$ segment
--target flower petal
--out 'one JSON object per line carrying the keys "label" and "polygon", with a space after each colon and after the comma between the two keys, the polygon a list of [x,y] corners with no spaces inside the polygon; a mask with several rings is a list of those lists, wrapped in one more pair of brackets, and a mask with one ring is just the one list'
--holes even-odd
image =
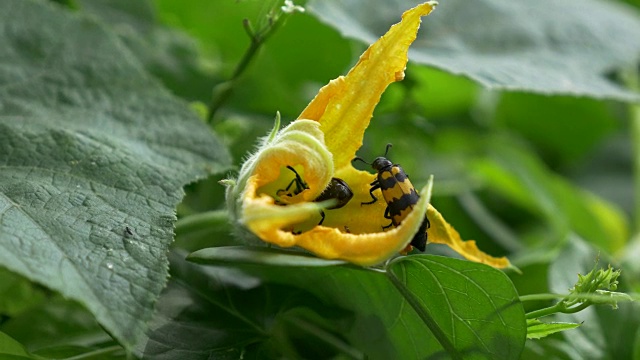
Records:
{"label": "flower petal", "polygon": [[[258,174],[256,193],[242,195],[254,196],[264,193],[273,195],[283,185],[276,180],[282,177],[282,173],[287,166],[300,166],[302,174],[310,190],[302,192],[299,201],[313,201],[324,189],[333,175],[332,155],[324,144],[324,135],[319,129],[318,122],[307,120],[294,121],[279,133],[272,142],[266,145],[256,153],[258,157],[254,162],[254,166],[251,174]],[[284,178],[291,180],[292,174],[287,172]]]}
{"label": "flower petal", "polygon": [[348,166],[336,172],[334,176],[344,180],[350,187],[354,195],[352,199],[343,208],[326,211],[326,218],[324,224],[326,226],[342,229],[346,226],[351,234],[364,234],[381,232],[384,225],[388,225],[391,220],[383,218],[387,205],[383,198],[380,190],[376,190],[374,193],[380,200],[370,204],[362,205],[363,202],[369,202],[371,199],[370,194],[371,182],[377,178],[377,175]]}
{"label": "flower petal", "polygon": [[373,111],[386,87],[393,82],[402,80],[408,59],[407,55],[410,44],[415,40],[420,23],[421,16],[428,15],[435,7],[436,2],[427,2],[405,12],[400,23],[393,25],[388,32],[365,51],[357,63],[346,76],[337,78],[324,87],[300,115],[299,119],[317,120],[322,124],[321,129],[326,135],[325,141],[329,150],[334,156],[334,165],[336,170],[349,165],[357,150],[361,147],[365,129],[368,127]]}
{"label": "flower petal", "polygon": [[446,245],[467,259],[471,261],[482,263],[498,268],[502,268],[513,267],[506,257],[495,258],[479,250],[474,240],[463,241],[458,233],[443,217],[434,207],[430,205],[427,211],[427,215],[430,221],[431,225],[428,231],[428,243],[437,243]]}
{"label": "flower petal", "polygon": [[[312,201],[324,190],[333,175],[332,155],[324,145],[324,137],[317,122],[309,120],[294,121],[278,133],[274,133],[265,141],[257,152],[247,160],[241,169],[238,184],[232,186],[226,196],[236,196],[236,187],[243,189],[239,196],[241,206],[235,208],[234,201],[229,202],[239,213],[237,219],[265,241],[270,242],[264,235],[266,228],[293,230],[293,225],[318,217],[320,206]],[[299,167],[300,176],[304,176],[306,189],[297,194],[293,193],[282,197],[282,201],[276,204],[279,192],[290,187],[295,175],[288,167]],[[286,203],[289,206],[280,206]]]}
{"label": "flower petal", "polygon": [[[365,234],[358,234],[346,233],[336,228],[317,226],[310,230],[298,235],[293,234],[289,231],[279,230],[272,225],[266,226],[258,233],[255,228],[250,228],[263,239],[282,247],[299,246],[325,259],[340,259],[364,266],[375,265],[401,252],[411,241],[424,219],[424,215],[428,206],[431,194],[432,180],[420,192],[421,198],[412,211],[403,221],[401,225],[388,231]],[[289,208],[293,206],[282,207]]]}
{"label": "flower petal", "polygon": [[[293,226],[317,215],[319,209],[318,204],[310,202],[305,202],[284,206],[280,206],[276,205],[273,197],[266,195],[261,195],[257,196],[246,196],[243,203],[241,220],[249,229],[261,239],[266,242],[272,243],[282,247],[290,247],[295,245],[295,238],[276,236],[273,234],[284,233],[292,235]],[[257,175],[251,177],[247,182],[247,192],[255,194],[257,189],[258,179]]]}

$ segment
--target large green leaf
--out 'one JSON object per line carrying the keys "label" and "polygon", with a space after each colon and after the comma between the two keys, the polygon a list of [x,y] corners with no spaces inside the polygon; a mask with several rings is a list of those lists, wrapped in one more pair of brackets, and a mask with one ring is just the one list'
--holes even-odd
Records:
{"label": "large green leaf", "polygon": [[592,194],[580,189],[565,179],[549,171],[543,163],[512,141],[501,137],[496,137],[491,140],[491,150],[486,158],[473,162],[469,171],[482,179],[491,190],[501,194],[516,204],[536,215],[542,215],[553,228],[556,240],[564,239],[571,231],[575,232],[591,242],[613,253],[624,246],[628,236],[627,219],[617,207]]}
{"label": "large green leaf", "polygon": [[405,293],[408,301],[426,321],[435,337],[444,336],[450,344],[452,350],[462,359],[488,358],[495,359],[517,359],[524,346],[526,331],[526,323],[524,317],[524,311],[512,284],[505,274],[489,266],[455,259],[431,256],[412,256],[401,258],[391,264],[391,270],[400,282],[398,286],[401,292]]}
{"label": "large green leaf", "polygon": [[83,354],[87,355],[96,352],[100,354],[102,359],[122,359],[126,357],[125,350],[115,342],[111,337],[96,321],[93,315],[76,302],[63,299],[60,295],[55,295],[17,316],[13,316],[0,325],[0,330],[7,333],[26,347],[31,353],[48,358],[66,358],[60,355],[65,353],[67,357]]}
{"label": "large green leaf", "polygon": [[176,359],[222,359],[243,358],[247,359],[282,358],[331,358],[339,353],[346,354],[353,358],[363,358],[362,354],[345,343],[342,334],[350,328],[352,322],[350,313],[321,302],[311,294],[295,287],[263,283],[260,279],[246,274],[237,269],[221,267],[205,267],[185,262],[184,257],[174,252],[171,256],[171,279],[158,303],[158,311],[154,318],[148,340],[141,350],[145,359],[163,360]]}
{"label": "large green leaf", "polygon": [[[464,75],[491,89],[520,90],[547,94],[563,94],[638,101],[640,96],[616,85],[605,76],[610,71],[633,64],[640,58],[640,19],[636,10],[623,4],[606,1],[585,0],[543,1],[479,0],[471,2],[463,0],[444,0],[432,15],[425,19],[421,33],[410,51],[410,60],[458,74]],[[397,22],[401,13],[423,1],[405,0],[391,2],[384,0],[363,0],[344,2],[333,0],[315,0],[308,5],[310,12],[346,36],[372,44],[390,25]]]}
{"label": "large green leaf", "polygon": [[[284,251],[271,251],[255,257],[256,250],[246,247],[244,256],[240,247],[200,250],[189,257],[200,262],[237,268],[266,282],[296,287],[308,292],[327,304],[331,304],[354,314],[354,324],[345,335],[351,345],[362,351],[371,359],[406,358],[420,358],[448,356],[441,342],[455,344],[448,351],[460,356],[472,355],[478,357],[515,358],[524,345],[526,330],[523,311],[512,284],[504,274],[486,266],[459,260],[432,256],[409,256],[396,261],[391,268],[394,274],[346,265],[337,266],[330,261],[322,260],[312,261]],[[436,332],[446,332],[444,339],[437,340],[421,316],[424,311],[431,312],[437,321]],[[455,331],[449,332],[452,319]],[[497,338],[502,342],[489,343]],[[397,290],[404,288],[404,295]]]}
{"label": "large green leaf", "polygon": [[6,334],[0,331],[0,357],[4,359],[10,358],[11,359],[27,359],[31,358],[22,345],[18,342]]}
{"label": "large green leaf", "polygon": [[553,166],[571,166],[588,156],[592,156],[593,148],[609,135],[619,126],[620,120],[613,116],[610,103],[584,98],[577,98],[565,96],[552,97],[532,94],[510,93],[502,95],[495,111],[495,122],[511,130],[518,131],[521,136],[532,142],[543,157],[545,161]]}
{"label": "large green leaf", "polygon": [[46,300],[44,291],[36,285],[24,278],[3,268],[0,268],[0,315],[7,317],[13,317],[25,311],[29,311],[31,307],[38,305]]}
{"label": "large green leaf", "polygon": [[265,282],[296,287],[309,292],[325,303],[347,310],[352,310],[355,314],[353,326],[344,334],[352,345],[361,350],[371,359],[414,358],[423,358],[443,351],[436,339],[428,335],[429,330],[402,299],[397,291],[383,273],[341,266],[305,267],[307,266],[291,267],[287,261],[280,266],[266,265],[259,259],[252,261],[248,255],[245,260],[232,263],[211,256],[209,264],[220,264],[239,269]]}
{"label": "large green leaf", "polygon": [[88,308],[106,329],[129,348],[144,331],[154,303],[166,281],[168,264],[165,253],[173,237],[174,208],[183,195],[182,186],[198,178],[227,167],[229,154],[184,103],[174,98],[144,71],[136,59],[109,30],[80,15],[69,13],[48,2],[27,0],[2,0],[0,16],[0,152],[0,265],[78,301]]}
{"label": "large green leaf", "polygon": [[158,24],[155,14],[155,8],[150,0],[131,1],[127,0],[79,0],[80,7],[83,12],[94,15],[110,26],[143,64],[147,70],[157,77],[175,94],[190,100],[209,101],[212,87],[219,81],[214,76],[211,69],[204,66],[202,56],[198,50],[195,40],[176,29],[171,29]]}

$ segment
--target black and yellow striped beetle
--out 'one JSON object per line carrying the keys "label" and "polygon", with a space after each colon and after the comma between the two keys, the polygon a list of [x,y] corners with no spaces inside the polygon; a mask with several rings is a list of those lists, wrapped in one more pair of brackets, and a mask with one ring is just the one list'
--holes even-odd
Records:
{"label": "black and yellow striped beetle", "polygon": [[[326,210],[338,209],[344,207],[351,199],[353,197],[353,193],[351,189],[345,181],[339,178],[331,178],[330,183],[318,197],[314,199],[314,202],[320,202],[332,199],[336,199],[337,203],[330,207],[326,208]],[[292,195],[296,195],[309,188],[295,169],[291,165],[286,167],[295,174],[294,178],[285,189],[278,190],[277,195],[281,197],[283,193],[288,192],[292,185],[295,184],[295,188]],[[325,214],[323,210],[319,210],[322,217],[318,225],[322,225],[325,218]],[[293,196],[290,194],[285,194],[288,196]]]}
{"label": "black and yellow striped beetle", "polygon": [[[371,183],[370,194],[373,201],[367,202],[362,202],[361,205],[374,204],[378,199],[373,193],[376,189],[381,189],[383,197],[387,204],[387,207],[384,214],[384,218],[391,220],[391,224],[382,227],[386,229],[392,226],[398,227],[404,219],[412,210],[419,200],[419,194],[409,180],[408,176],[398,164],[394,164],[386,158],[389,150],[393,144],[387,144],[384,156],[376,158],[372,163],[368,163],[359,157],[354,158],[353,162],[357,160],[369,165],[378,172],[376,180]],[[416,234],[413,238],[410,244],[421,251],[425,251],[427,240],[427,230],[431,225],[426,215],[425,218]]]}

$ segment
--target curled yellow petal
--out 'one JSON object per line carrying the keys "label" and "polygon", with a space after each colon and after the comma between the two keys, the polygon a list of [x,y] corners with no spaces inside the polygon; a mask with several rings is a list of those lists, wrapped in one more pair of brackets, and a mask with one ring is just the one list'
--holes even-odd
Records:
{"label": "curled yellow petal", "polygon": [[422,16],[428,15],[435,7],[436,2],[427,2],[405,12],[400,23],[393,25],[387,33],[367,49],[361,56],[358,62],[346,76],[337,78],[324,87],[300,115],[299,119],[318,120],[322,125],[321,130],[327,135],[325,140],[328,148],[334,155],[334,164],[336,170],[349,165],[356,152],[362,145],[364,131],[368,126],[375,107],[387,86],[393,82],[403,80],[407,61],[408,48],[416,37]]}
{"label": "curled yellow petal", "polygon": [[[333,175],[332,155],[324,146],[324,137],[317,122],[308,119],[294,122],[273,136],[269,142],[265,142],[259,150],[245,164],[241,170],[241,178],[248,177],[242,185],[245,190],[240,194],[241,202],[239,221],[247,225],[258,234],[262,233],[261,229],[266,226],[281,228],[311,218],[319,212],[318,207],[313,201],[324,189]],[[306,188],[296,195],[292,187],[295,173],[289,168],[294,168],[297,174],[303,175]],[[281,190],[286,192],[288,196],[283,196],[280,204],[275,204]],[[289,219],[282,222],[283,217]]]}
{"label": "curled yellow petal", "polygon": [[301,174],[309,189],[301,193],[299,201],[313,201],[322,191],[329,182],[333,174],[332,155],[326,148],[324,144],[324,135],[319,129],[318,122],[307,120],[293,122],[280,132],[272,142],[258,151],[252,173],[258,175],[256,182],[256,194],[244,194],[249,196],[253,196],[262,193],[273,194],[287,185],[276,180],[282,178],[290,180],[293,174],[285,170],[287,166],[298,166]]}
{"label": "curled yellow petal", "polygon": [[[292,235],[293,226],[303,222],[317,214],[319,209],[317,204],[310,202],[305,202],[284,206],[279,206],[275,204],[273,197],[263,194],[254,196],[247,196],[244,201],[242,211],[241,222],[264,241],[275,244],[282,247],[290,247],[295,245],[295,238],[278,237],[274,237],[273,233],[285,232]],[[256,174],[247,181],[247,191],[251,194],[256,194],[257,186],[259,177]]]}
{"label": "curled yellow petal", "polygon": [[471,261],[482,263],[498,268],[504,268],[511,267],[509,260],[505,257],[495,258],[479,250],[474,240],[463,241],[458,233],[443,217],[433,206],[429,206],[427,213],[431,226],[428,231],[428,243],[437,243],[446,245],[467,259]]}

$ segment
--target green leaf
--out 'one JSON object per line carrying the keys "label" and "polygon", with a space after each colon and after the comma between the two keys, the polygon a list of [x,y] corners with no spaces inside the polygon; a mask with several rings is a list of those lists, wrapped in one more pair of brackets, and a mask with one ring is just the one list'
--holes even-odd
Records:
{"label": "green leaf", "polygon": [[158,311],[152,323],[152,330],[142,352],[144,358],[163,359],[259,358],[331,358],[339,353],[347,354],[353,358],[363,358],[360,353],[345,343],[342,333],[349,331],[352,323],[350,313],[322,303],[312,295],[295,287],[273,284],[264,284],[258,279],[236,269],[220,267],[204,267],[183,261],[184,257],[174,251],[171,255],[171,279],[158,304]]}
{"label": "green leaf", "polygon": [[[491,89],[517,90],[547,94],[562,94],[629,101],[638,101],[640,96],[615,84],[606,76],[610,71],[628,66],[638,60],[640,49],[640,19],[636,10],[619,3],[590,0],[540,1],[481,0],[470,3],[464,0],[448,0],[442,2],[434,13],[424,20],[421,34],[411,48],[410,59],[418,63],[432,66],[452,73],[466,76]],[[370,44],[386,31],[389,25],[398,22],[402,12],[416,5],[417,1],[407,0],[391,2],[363,0],[347,2],[325,0],[309,2],[308,11],[348,37]]]}
{"label": "green leaf", "polygon": [[110,335],[96,322],[95,317],[79,304],[56,295],[22,313],[7,320],[0,325],[0,331],[4,331],[22,344],[28,349],[34,353],[42,355],[58,349],[74,347],[74,354],[84,353],[93,350],[114,347],[123,353],[123,348],[115,344]]}
{"label": "green leaf", "polygon": [[11,356],[12,359],[18,359],[22,358],[29,359],[31,358],[28,353],[22,345],[18,342],[5,333],[0,331],[0,356],[3,360]]}
{"label": "green leaf", "polygon": [[571,166],[591,155],[593,148],[620,126],[619,121],[611,110],[611,103],[591,99],[562,96],[551,97],[539,95],[518,93],[506,93],[501,96],[495,112],[495,121],[510,130],[515,130],[523,137],[533,143],[545,161],[553,167],[566,165]]}
{"label": "green leaf", "polygon": [[32,307],[46,300],[44,291],[26,279],[15,274],[5,269],[0,268],[0,314],[10,317],[16,316],[23,312],[27,311]]}
{"label": "green leaf", "polygon": [[2,0],[0,41],[3,54],[0,62],[0,104],[0,265],[78,301],[88,308],[105,328],[126,347],[130,348],[145,330],[155,302],[166,281],[168,264],[166,252],[173,237],[174,209],[183,195],[182,186],[208,174],[226,169],[229,159],[227,151],[184,103],[176,99],[147,74],[135,58],[109,30],[80,15],[69,13],[48,2],[25,0]]}
{"label": "green leaf", "polygon": [[117,345],[103,348],[90,348],[81,346],[67,345],[44,349],[33,353],[43,359],[71,359],[94,360],[130,360],[131,357],[128,358],[123,348]]}
{"label": "green leaf", "polygon": [[[327,304],[331,304],[354,314],[353,327],[343,334],[347,341],[372,359],[405,358],[426,358],[430,356],[442,356],[446,354],[442,346],[429,330],[423,321],[385,274],[385,272],[346,265],[328,266],[306,266],[306,260],[298,267],[288,266],[293,262],[298,262],[299,255],[286,251],[276,250],[283,256],[293,256],[291,261],[281,259],[277,262],[264,263],[260,260],[251,260],[252,249],[247,249],[246,255],[241,256],[232,254],[240,248],[228,253],[238,260],[227,261],[220,252],[208,259],[211,263],[239,269],[269,284],[273,283],[291,286],[308,292]],[[463,279],[473,279],[484,285],[489,293],[499,292],[500,301],[491,295],[487,298],[501,306],[511,301],[517,301],[509,307],[500,308],[499,316],[510,321],[512,336],[519,338],[521,350],[525,337],[524,312],[519,304],[511,283],[503,274],[494,269],[463,261],[434,257],[410,256],[394,265],[394,272],[407,270],[411,277],[428,277],[421,266],[414,269],[413,263],[427,261],[430,265],[453,262],[452,267],[471,273]],[[445,295],[412,280],[407,286],[408,290],[433,303],[446,303]],[[468,298],[461,296],[453,303],[475,314],[477,305],[478,316],[484,316],[490,307],[482,303],[482,295],[471,306]],[[456,278],[456,275],[440,268],[441,276]],[[489,332],[494,334],[498,325],[491,323],[494,319],[490,319],[491,326]],[[474,344],[466,342],[458,344],[466,350]],[[497,353],[498,357],[506,351],[519,352],[513,348]],[[474,327],[480,323],[470,326],[484,335],[485,329],[480,330]],[[483,291],[477,288],[473,291]]]}
{"label": "green leaf", "polygon": [[636,331],[636,335],[635,340],[633,344],[633,358],[636,359],[640,358],[640,331]]}
{"label": "green leaf", "polygon": [[327,260],[297,252],[276,250],[260,247],[231,246],[220,247],[201,249],[189,255],[187,259],[197,263],[206,264],[242,263],[245,264],[298,267],[316,267],[342,265],[349,264],[341,260]]}
{"label": "green leaf", "polygon": [[[299,267],[260,265],[243,261],[225,263],[226,269],[241,270],[244,274],[248,274],[259,283],[286,285],[308,292],[322,302],[355,313],[352,327],[343,334],[347,340],[371,359],[410,358],[423,358],[442,351],[436,340],[428,335],[428,330],[399,294],[383,273],[344,266]],[[283,256],[291,253],[282,251]]]}
{"label": "green leaf", "polygon": [[581,325],[578,323],[563,323],[559,322],[545,323],[535,319],[533,320],[527,320],[527,339],[539,339],[555,333],[576,328]]}
{"label": "green leaf", "polygon": [[444,116],[459,113],[463,113],[473,106],[479,93],[479,86],[466,78],[459,76],[455,76],[451,74],[437,69],[421,66],[409,65],[406,76],[401,84],[409,83],[411,91],[411,98],[422,107],[417,111],[421,115],[432,119],[437,116]]}
{"label": "green leaf", "polygon": [[[511,359],[517,358],[523,349],[526,330],[524,311],[511,282],[504,273],[485,265],[454,259],[432,256],[411,256],[400,258],[389,265],[393,281],[395,276],[399,282],[399,290],[404,294],[410,304],[427,324],[436,337],[440,338],[440,343],[449,342],[451,347],[447,349],[450,356],[464,359],[471,358]],[[441,340],[442,335],[446,340]]]}
{"label": "green leaf", "polygon": [[482,179],[491,190],[501,194],[511,201],[534,214],[540,215],[552,226],[556,240],[562,239],[573,231],[606,250],[613,252],[623,247],[628,237],[627,217],[615,206],[601,199],[595,195],[578,188],[567,180],[552,172],[538,159],[510,140],[502,138],[493,138],[490,144],[492,150],[487,158],[472,163],[469,172]]}
{"label": "green leaf", "polygon": [[150,0],[131,1],[127,0],[78,0],[83,12],[97,17],[115,31],[132,53],[136,56],[149,72],[162,81],[164,85],[177,95],[187,99],[209,102],[212,86],[221,80],[215,78],[212,69],[204,67],[204,60],[197,47],[196,41],[180,31],[162,26],[157,22],[154,5]]}

